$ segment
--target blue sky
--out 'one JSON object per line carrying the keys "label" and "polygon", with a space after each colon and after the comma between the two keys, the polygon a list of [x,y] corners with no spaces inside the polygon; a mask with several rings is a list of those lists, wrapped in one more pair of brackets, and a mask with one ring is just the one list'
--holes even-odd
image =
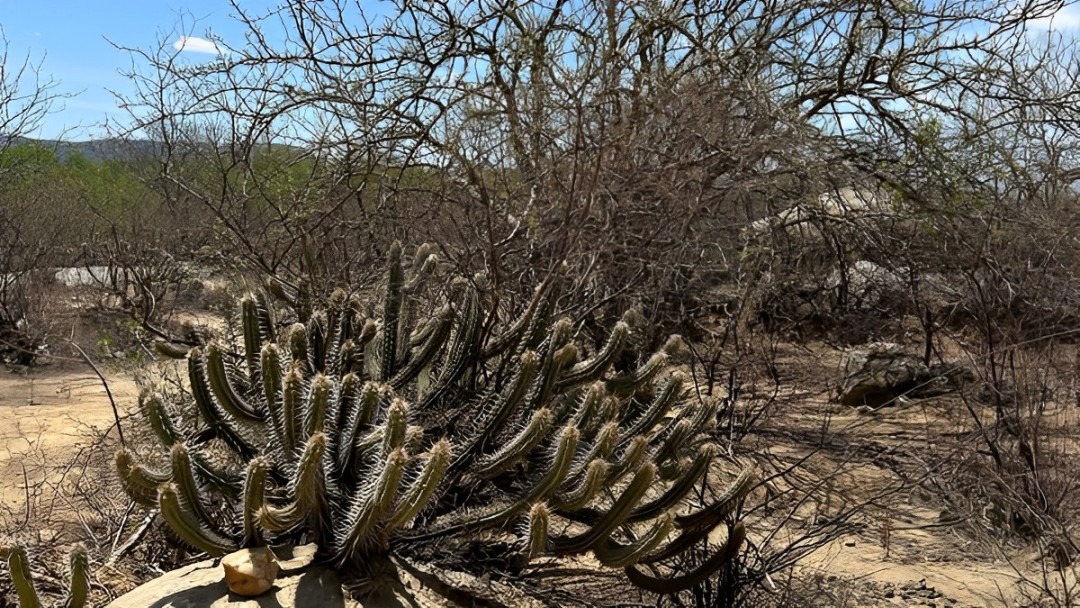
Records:
{"label": "blue sky", "polygon": [[[131,66],[131,57],[109,43],[148,50],[163,42],[167,47],[182,48],[186,60],[205,61],[215,58],[213,44],[203,38],[208,30],[231,45],[243,44],[243,28],[231,17],[232,9],[226,0],[0,0],[0,25],[8,41],[9,62],[19,62],[28,54],[35,61],[42,60],[42,77],[59,82],[55,92],[70,95],[32,136],[78,140],[105,136],[109,131],[101,125],[109,121],[122,121],[124,116],[110,90],[123,94],[131,89],[130,82],[120,73]],[[1080,30],[1080,6],[1070,1],[1053,16],[1032,24],[1032,31],[1044,33],[1048,29],[1072,32]],[[277,4],[277,0],[242,0],[245,10],[260,14],[267,7]],[[367,8],[374,8],[379,0],[359,0]]]}
{"label": "blue sky", "polygon": [[[0,0],[0,24],[8,41],[9,62],[21,61],[28,53],[35,60],[42,60],[43,77],[59,81],[57,91],[71,95],[35,135],[47,138],[63,136],[68,139],[85,139],[105,135],[105,130],[99,126],[107,120],[115,121],[123,117],[110,90],[122,92],[130,89],[128,81],[120,72],[132,64],[128,55],[112,46],[108,40],[124,46],[148,49],[153,47],[165,36],[167,44],[176,44],[181,32],[200,37],[209,29],[224,39],[242,38],[242,29],[230,18],[231,8],[225,0],[141,0]],[[213,59],[212,47],[200,38],[187,40],[185,54],[195,61]],[[265,2],[244,2],[255,10]],[[186,33],[176,30],[182,22],[186,27]]]}

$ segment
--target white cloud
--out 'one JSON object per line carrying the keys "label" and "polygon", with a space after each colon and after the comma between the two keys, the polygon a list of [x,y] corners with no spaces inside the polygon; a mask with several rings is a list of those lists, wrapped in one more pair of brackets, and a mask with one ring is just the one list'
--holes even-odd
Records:
{"label": "white cloud", "polygon": [[1038,18],[1029,20],[1028,25],[1033,28],[1045,30],[1061,31],[1074,30],[1080,28],[1080,5],[1072,3],[1067,3],[1052,13]]}
{"label": "white cloud", "polygon": [[182,36],[173,43],[173,48],[180,52],[188,52],[204,54],[221,55],[221,50],[213,41],[198,37],[190,36]]}

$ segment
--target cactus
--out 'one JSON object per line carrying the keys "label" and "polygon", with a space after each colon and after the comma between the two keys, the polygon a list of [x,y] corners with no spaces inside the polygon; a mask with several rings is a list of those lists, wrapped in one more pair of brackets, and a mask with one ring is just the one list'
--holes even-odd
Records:
{"label": "cactus", "polygon": [[[6,549],[10,574],[16,590],[19,608],[41,608],[43,605],[41,601],[31,573],[27,553],[23,547],[17,546]],[[81,608],[87,604],[89,593],[89,569],[86,551],[81,546],[77,546],[70,555],[67,589],[66,594],[62,601],[56,605],[63,608]]]}
{"label": "cactus", "polygon": [[[708,438],[716,407],[687,401],[688,377],[668,364],[675,340],[634,370],[614,374],[610,368],[628,342],[629,324],[618,322],[605,344],[590,357],[582,357],[569,319],[554,319],[560,279],[548,278],[518,318],[488,328],[482,278],[440,278],[433,248],[423,246],[410,261],[397,243],[391,250],[382,306],[366,306],[338,289],[321,309],[315,303],[299,311],[283,305],[284,332],[276,331],[274,310],[264,293],[245,297],[241,304],[243,333],[237,344],[204,343],[186,353],[194,420],[174,421],[158,396],[144,394],[141,407],[171,466],[158,472],[121,451],[116,460],[125,489],[137,503],[158,508],[176,535],[197,550],[216,556],[244,546],[315,541],[319,559],[358,581],[378,570],[381,559],[420,555],[431,540],[450,541],[490,529],[517,534],[522,560],[592,552],[604,566],[624,569],[630,581],[656,593],[675,593],[718,571],[738,555],[746,531],[731,515],[753,484],[753,472],[745,471],[717,500],[701,505],[699,489],[717,452]],[[691,573],[655,576],[707,543],[710,531],[728,524],[730,537]],[[296,306],[297,295],[275,283],[273,290]],[[447,291],[424,288],[434,277],[451,286]],[[374,308],[378,321],[360,314]]]}

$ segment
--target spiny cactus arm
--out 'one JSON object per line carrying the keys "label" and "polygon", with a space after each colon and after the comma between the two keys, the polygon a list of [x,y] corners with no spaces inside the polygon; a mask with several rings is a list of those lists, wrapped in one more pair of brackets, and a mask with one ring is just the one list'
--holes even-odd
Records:
{"label": "spiny cactus arm", "polygon": [[549,540],[551,511],[544,502],[538,502],[533,504],[529,511],[526,524],[528,535],[527,539],[526,554],[530,560],[546,552]]}
{"label": "spiny cactus arm", "polygon": [[390,381],[390,385],[398,390],[406,386],[415,379],[418,374],[433,361],[438,352],[445,344],[451,332],[453,324],[453,312],[448,306],[435,322],[435,326],[418,350],[410,355],[405,363]]}
{"label": "spiny cactus arm", "polygon": [[186,358],[188,355],[190,347],[183,345],[175,344],[171,342],[163,340],[154,340],[152,344],[153,350],[164,357],[178,360]]}
{"label": "spiny cactus arm", "polygon": [[264,293],[260,292],[258,296],[250,293],[244,296],[241,301],[241,315],[245,352],[249,375],[249,380],[252,385],[257,383],[260,366],[260,351],[264,343],[273,343],[273,321],[271,317],[271,306]]}
{"label": "spiny cactus arm", "polygon": [[649,442],[647,436],[639,435],[632,440],[626,448],[619,455],[609,468],[608,479],[608,484],[613,484],[629,472],[636,470],[646,460],[649,450]]}
{"label": "spiny cactus arm", "polygon": [[747,467],[742,470],[734,482],[708,506],[695,513],[677,517],[676,524],[680,529],[686,529],[703,528],[710,529],[716,525],[720,520],[734,509],[739,500],[746,496],[752,488],[757,478],[753,468]]}
{"label": "spiny cactus arm", "polygon": [[577,429],[567,426],[562,429],[557,436],[554,453],[547,472],[521,496],[514,500],[488,507],[460,512],[439,520],[432,525],[414,533],[403,535],[408,541],[423,541],[467,531],[502,526],[516,517],[523,510],[551,495],[564,481],[573,461],[580,438],[580,433]]}
{"label": "spiny cactus arm", "polygon": [[220,536],[207,528],[203,522],[196,518],[189,508],[180,501],[178,488],[172,483],[162,485],[158,491],[158,503],[161,514],[174,533],[181,539],[199,551],[203,551],[213,556],[223,555],[236,549],[237,545],[232,540]]}
{"label": "spiny cactus arm", "polygon": [[77,546],[72,552],[69,559],[69,573],[70,579],[68,589],[63,604],[63,608],[81,608],[86,605],[89,594],[89,568],[87,555],[84,548]]}
{"label": "spiny cactus arm", "polygon": [[552,550],[557,554],[565,555],[581,553],[608,537],[616,528],[625,523],[626,519],[655,481],[657,473],[655,465],[647,462],[637,473],[618,498],[602,515],[598,521],[585,532],[573,537],[552,539]]}
{"label": "spiny cactus arm", "polygon": [[680,576],[669,578],[654,577],[643,572],[634,565],[627,566],[624,570],[631,583],[647,591],[659,594],[671,594],[689,589],[704,581],[735,559],[745,540],[746,532],[744,524],[740,521],[731,530],[728,538],[722,547],[708,559],[692,571]]}
{"label": "spiny cactus arm", "polygon": [[229,378],[225,366],[221,349],[217,344],[211,343],[206,350],[206,363],[211,389],[218,402],[227,413],[241,420],[255,423],[265,421],[265,416],[256,407],[249,403],[235,388]]}
{"label": "spiny cactus arm", "polygon": [[305,403],[303,414],[303,423],[298,441],[305,442],[316,433],[324,431],[333,384],[326,376],[320,373],[316,375],[311,384]]}
{"label": "spiny cactus arm", "polygon": [[479,297],[474,286],[470,284],[463,286],[465,296],[452,341],[441,372],[430,391],[425,397],[420,405],[420,410],[425,410],[433,404],[438,402],[458,381],[473,362],[478,349],[481,329],[481,319]]}
{"label": "spiny cactus arm", "polygon": [[215,520],[209,513],[204,506],[200,491],[193,472],[191,456],[187,447],[182,443],[177,443],[171,448],[170,459],[173,483],[197,520],[204,522],[208,528],[220,533],[215,524]]}
{"label": "spiny cactus arm", "polygon": [[653,355],[643,364],[634,371],[619,375],[606,381],[609,389],[613,393],[625,395],[631,393],[651,380],[662,371],[667,368],[670,358],[666,352],[658,352]]}
{"label": "spiny cactus arm", "polygon": [[338,437],[336,444],[336,459],[339,472],[346,472],[351,470],[354,461],[356,442],[361,429],[372,424],[377,410],[381,392],[379,386],[372,382],[368,382],[358,389],[352,388],[359,384],[359,377],[354,374],[349,374],[342,381],[342,390],[347,395],[352,395],[354,390],[359,391],[355,397],[350,397],[347,403],[344,421],[339,428]]}
{"label": "spiny cactus arm", "polygon": [[285,376],[283,384],[282,407],[283,429],[283,445],[286,457],[291,461],[295,458],[295,453],[300,443],[300,430],[302,423],[304,381],[303,376],[299,369],[300,365],[295,364]]}
{"label": "spiny cactus arm", "polygon": [[629,332],[629,325],[621,320],[615,326],[610,336],[605,344],[593,358],[580,362],[562,374],[557,383],[557,389],[561,389],[597,379],[605,373],[624,348]]}
{"label": "spiny cactus arm", "polygon": [[593,546],[593,553],[602,564],[608,567],[623,568],[635,564],[644,556],[653,550],[666,540],[674,528],[674,516],[670,513],[664,513],[653,522],[648,532],[634,542],[621,544],[609,538]]}
{"label": "spiny cactus arm", "polygon": [[268,416],[268,424],[270,433],[284,448],[286,437],[282,395],[283,387],[280,351],[277,345],[271,343],[262,347],[260,355],[260,371],[264,401]]}
{"label": "spiny cactus arm", "polygon": [[322,314],[315,314],[305,323],[309,350],[309,360],[312,374],[325,370],[328,354],[331,347],[329,343],[330,339],[328,328]]}
{"label": "spiny cactus arm", "polygon": [[292,369],[297,370],[305,379],[311,376],[315,370],[310,349],[310,345],[308,328],[303,323],[294,323],[289,330],[289,346],[292,363]]}
{"label": "spiny cactus arm", "polygon": [[150,507],[157,504],[157,490],[160,485],[171,481],[171,475],[152,471],[140,464],[136,464],[128,450],[121,449],[116,455],[116,464],[123,488],[130,498],[141,505]]}
{"label": "spiny cactus arm", "polygon": [[265,545],[265,540],[258,524],[258,516],[264,504],[266,479],[268,470],[268,464],[266,458],[258,457],[248,463],[244,480],[242,509],[243,509],[243,535],[242,545],[246,547]]}
{"label": "spiny cactus arm", "polygon": [[552,501],[554,506],[561,511],[575,511],[583,508],[597,495],[602,488],[606,486],[608,463],[601,459],[594,459],[589,462],[584,471],[583,475],[576,486],[565,492],[557,493]]}
{"label": "spiny cactus arm", "polygon": [[517,372],[511,381],[510,386],[501,392],[488,397],[477,416],[469,425],[469,430],[464,433],[465,437],[464,446],[453,466],[455,470],[470,460],[475,453],[483,448],[487,442],[491,441],[522,402],[536,376],[539,365],[539,356],[533,351],[527,351],[521,355]]}
{"label": "spiny cactus arm", "polygon": [[380,380],[385,382],[393,378],[396,371],[398,352],[397,342],[399,331],[399,316],[401,309],[403,296],[402,291],[404,275],[401,263],[402,248],[400,243],[396,241],[391,246],[388,258],[388,279],[383,311]]}
{"label": "spiny cactus arm", "polygon": [[384,430],[382,452],[384,456],[404,446],[408,427],[408,417],[409,409],[408,405],[403,399],[393,398],[389,407],[386,412],[385,420],[383,424]]}
{"label": "spiny cactus arm", "polygon": [[224,467],[216,465],[209,460],[206,456],[199,451],[195,451],[193,457],[193,468],[198,479],[205,485],[211,486],[214,490],[230,499],[234,499],[239,495],[242,481],[238,475]]}
{"label": "spiny cactus arm", "polygon": [[693,426],[691,420],[685,419],[675,422],[667,432],[663,434],[663,439],[655,452],[653,460],[659,464],[678,457],[680,452],[686,449],[689,441],[697,431]]}
{"label": "spiny cactus arm", "polygon": [[585,393],[573,411],[570,417],[571,422],[582,429],[587,429],[593,426],[594,418],[598,415],[601,404],[606,395],[606,389],[604,385],[598,382],[593,384]]}
{"label": "spiny cactus arm", "polygon": [[356,494],[349,507],[346,528],[339,536],[336,548],[336,557],[339,562],[349,561],[366,548],[379,541],[374,536],[378,524],[393,504],[408,458],[403,449],[396,449],[381,461],[382,465],[370,485]]}
{"label": "spiny cactus arm", "polygon": [[212,394],[204,363],[201,349],[195,348],[190,353],[188,359],[188,368],[190,388],[198,410],[214,433],[233,449],[242,459],[247,460],[255,456],[256,450],[252,447],[251,442],[215,400]]}
{"label": "spiny cactus arm", "polygon": [[676,372],[671,375],[657,394],[642,413],[632,422],[624,433],[624,437],[629,438],[649,433],[663,417],[678,401],[688,380],[687,376],[681,372]]}
{"label": "spiny cactus arm", "polygon": [[492,454],[479,459],[469,470],[480,477],[490,477],[506,470],[515,463],[521,460],[535,447],[548,436],[554,422],[554,417],[550,409],[544,408],[534,412],[531,418],[513,438],[508,441],[497,451]]}
{"label": "spiny cactus arm", "polygon": [[683,500],[704,476],[716,455],[716,446],[708,445],[699,450],[690,468],[682,475],[660,496],[635,508],[626,521],[631,523],[651,519],[676,506]]}
{"label": "spiny cactus arm", "polygon": [[410,332],[413,326],[416,309],[415,295],[426,282],[435,268],[438,260],[437,256],[431,255],[423,260],[413,258],[412,276],[402,284],[402,297],[401,308],[398,315],[397,348],[397,361],[404,361],[409,355],[409,349],[411,345]]}
{"label": "spiny cactus arm", "polygon": [[182,435],[171,418],[160,396],[152,393],[144,393],[139,397],[140,408],[149,422],[151,429],[162,445],[169,446],[183,440]]}
{"label": "spiny cactus arm", "polygon": [[[519,343],[529,330],[538,330],[537,344],[541,340],[553,308],[555,291],[554,286],[555,279],[553,275],[549,275],[537,288],[525,311],[500,335],[488,341],[487,347],[483,350],[482,359],[489,359],[498,355]],[[526,342],[520,346],[521,352],[532,347]],[[534,323],[534,317],[539,321]]]}
{"label": "spiny cactus arm", "polygon": [[387,523],[387,532],[392,532],[410,523],[413,519],[426,505],[435,491],[449,466],[452,452],[450,442],[444,438],[434,444],[427,454],[425,463],[419,475],[409,486],[395,507]]}
{"label": "spiny cactus arm", "polygon": [[[289,490],[292,500],[280,507],[264,502],[258,513],[259,523],[268,531],[278,533],[291,530],[310,518],[317,517],[326,500],[325,491],[325,471],[323,458],[327,443],[325,433],[315,433],[306,443],[289,485]],[[319,532],[319,528],[313,525],[313,530]]]}
{"label": "spiny cactus arm", "polygon": [[9,570],[18,595],[20,608],[41,608],[41,603],[34,582],[25,548],[18,546],[10,548],[8,558]]}

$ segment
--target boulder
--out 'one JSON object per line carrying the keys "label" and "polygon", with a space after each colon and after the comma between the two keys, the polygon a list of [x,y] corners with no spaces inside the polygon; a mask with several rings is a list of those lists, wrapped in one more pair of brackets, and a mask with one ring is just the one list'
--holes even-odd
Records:
{"label": "boulder", "polygon": [[315,606],[322,608],[379,608],[388,607],[437,608],[458,606],[475,599],[483,605],[541,608],[543,604],[516,589],[495,581],[484,580],[459,572],[438,571],[415,565],[391,565],[396,579],[386,585],[387,591],[380,599],[357,601],[343,588],[342,581],[332,569],[313,562],[315,545],[306,545],[292,549],[275,548],[280,571],[272,586],[259,597],[246,597],[230,592],[219,560],[208,560],[175,570],[140,586],[109,604],[106,608],[253,608],[264,607],[287,608]]}
{"label": "boulder", "polygon": [[238,550],[222,558],[221,563],[224,570],[226,583],[230,591],[238,595],[246,597],[255,597],[269,590],[273,585],[279,572],[279,565],[273,552],[267,547],[257,547]]}
{"label": "boulder", "polygon": [[891,403],[898,399],[920,389],[922,385],[932,380],[931,370],[917,356],[904,352],[900,345],[889,343],[874,343],[863,349],[851,351],[845,357],[842,364],[843,376],[839,385],[839,398],[841,403],[848,406],[866,405],[876,407]]}

